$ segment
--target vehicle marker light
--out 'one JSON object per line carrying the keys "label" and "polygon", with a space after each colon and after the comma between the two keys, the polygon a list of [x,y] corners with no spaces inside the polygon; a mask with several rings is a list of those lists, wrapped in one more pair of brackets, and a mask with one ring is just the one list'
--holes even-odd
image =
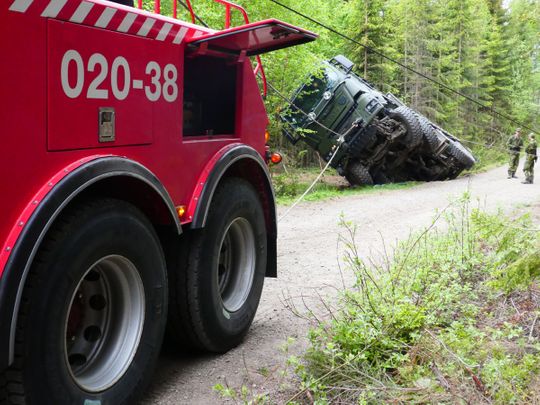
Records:
{"label": "vehicle marker light", "polygon": [[272,154],[270,159],[273,164],[278,164],[282,161],[282,157],[281,154],[274,152]]}
{"label": "vehicle marker light", "polygon": [[181,219],[183,217],[186,212],[186,208],[188,208],[184,205],[179,205],[181,206],[177,206],[176,209],[178,216]]}
{"label": "vehicle marker light", "polygon": [[270,134],[268,130],[266,130],[265,133],[265,143],[269,143],[268,142],[270,138]]}

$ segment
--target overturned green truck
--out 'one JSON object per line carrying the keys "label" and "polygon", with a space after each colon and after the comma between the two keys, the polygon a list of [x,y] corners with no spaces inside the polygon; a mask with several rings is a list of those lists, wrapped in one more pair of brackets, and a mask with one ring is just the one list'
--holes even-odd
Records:
{"label": "overturned green truck", "polygon": [[431,181],[456,178],[461,172],[474,166],[475,159],[471,152],[455,137],[422,115],[406,106],[394,95],[381,93],[368,82],[352,71],[354,64],[344,56],[338,55],[322,65],[294,95],[291,107],[281,114],[284,135],[294,144],[301,140],[315,150],[353,185],[367,185],[414,180]]}

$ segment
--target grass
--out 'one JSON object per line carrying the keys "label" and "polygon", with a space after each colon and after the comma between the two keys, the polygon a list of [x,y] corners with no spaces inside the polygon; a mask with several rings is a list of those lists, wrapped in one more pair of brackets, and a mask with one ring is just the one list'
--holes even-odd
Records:
{"label": "grass", "polygon": [[[359,257],[354,242],[356,227],[352,224],[345,222],[347,252],[346,261],[357,278],[356,287],[342,293],[339,310],[309,333],[311,345],[297,371],[302,380],[302,388],[289,400],[304,403],[493,403],[500,404],[540,402],[540,288],[537,281],[540,274],[540,232],[532,226],[529,217],[508,218],[501,214],[489,215],[470,207],[466,197],[456,209],[441,213],[429,228],[399,244],[394,253],[380,264],[363,262]],[[443,232],[435,225],[444,220],[447,231]]]}
{"label": "grass", "polygon": [[[309,348],[302,357],[290,356],[282,367],[276,370],[260,370],[266,381],[277,380],[278,391],[266,388],[261,392],[250,384],[237,388],[219,384],[214,387],[221,396],[243,404],[325,404],[432,403],[517,404],[540,403],[540,232],[527,215],[511,218],[499,213],[491,215],[471,206],[469,195],[465,195],[445,210],[437,213],[431,225],[401,242],[380,260],[361,261],[355,242],[356,225],[342,219],[343,232],[342,241],[346,246],[345,264],[356,276],[356,285],[341,292],[337,304],[323,303],[329,313],[324,320],[319,313],[313,320],[317,325],[309,332]],[[293,372],[297,378],[285,378],[289,385],[284,392],[284,377]]]}
{"label": "grass", "polygon": [[[394,183],[381,185],[358,187],[350,187],[346,181],[334,172],[336,170],[330,169],[323,176],[321,180],[306,197],[304,201],[320,201],[350,195],[368,194],[381,191],[386,191],[399,190],[411,188],[421,183],[419,182]],[[278,205],[290,205],[308,188],[319,173],[321,169],[318,167],[311,167],[302,169],[294,168],[286,173],[273,173],[272,178],[276,195]],[[471,169],[462,174],[469,174],[482,173],[506,163],[507,159],[507,155],[502,147],[495,146],[490,148],[473,148],[473,153],[477,160],[476,165]]]}
{"label": "grass", "polygon": [[[340,181],[336,181],[337,176],[326,176],[318,183],[314,187],[309,194],[305,197],[305,201],[321,201],[344,196],[353,195],[369,194],[377,192],[399,190],[411,188],[420,183],[416,182],[394,183],[389,184],[359,187],[351,187]],[[305,192],[319,173],[311,169],[306,170],[297,170],[291,173],[275,174],[272,176],[274,187],[276,194],[277,204],[282,205],[289,205],[295,202],[297,198]]]}
{"label": "grass", "polygon": [[474,167],[468,172],[471,173],[482,173],[496,167],[500,167],[502,165],[507,163],[508,159],[508,155],[504,148],[496,146],[491,148],[473,148],[473,153],[477,161]]}

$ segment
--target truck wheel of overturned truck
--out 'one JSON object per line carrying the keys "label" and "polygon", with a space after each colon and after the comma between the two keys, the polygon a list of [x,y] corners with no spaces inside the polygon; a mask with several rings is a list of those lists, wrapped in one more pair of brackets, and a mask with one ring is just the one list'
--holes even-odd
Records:
{"label": "truck wheel of overturned truck", "polygon": [[412,151],[416,148],[422,143],[423,135],[420,123],[414,111],[409,108],[405,106],[400,106],[392,111],[389,115],[391,118],[401,123],[405,126],[406,132],[405,136],[402,141],[402,143],[408,151]]}
{"label": "truck wheel of overturned truck", "polygon": [[365,166],[358,162],[352,162],[347,165],[345,176],[349,183],[354,186],[373,185],[373,179],[368,170]]}
{"label": "truck wheel of overturned truck", "polygon": [[373,183],[377,185],[381,185],[386,184],[391,182],[391,180],[382,170],[378,170],[373,173],[372,177],[373,179]]}
{"label": "truck wheel of overturned truck", "polygon": [[266,269],[267,247],[267,238],[264,212],[258,194],[247,181],[237,178],[229,178],[222,182],[214,194],[205,227],[182,236],[181,246],[177,258],[175,267],[170,275],[171,297],[168,331],[168,347],[175,343],[181,348],[189,346],[206,351],[222,353],[238,345],[246,335],[255,315],[262,291]]}
{"label": "truck wheel of overturned truck", "polygon": [[140,211],[130,204],[117,200],[107,199],[84,203],[70,209],[57,220],[47,235],[32,266],[28,281],[23,293],[17,328],[14,365],[6,371],[9,382],[7,388],[8,404],[133,404],[142,392],[150,378],[160,350],[166,319],[167,297],[167,281],[165,263],[159,240],[152,225]]}
{"label": "truck wheel of overturned truck", "polygon": [[422,132],[423,138],[423,149],[427,152],[435,152],[439,145],[439,141],[434,129],[426,118],[422,116],[418,116]]}
{"label": "truck wheel of overturned truck", "polygon": [[457,166],[461,169],[469,169],[473,167],[476,162],[474,156],[470,153],[468,149],[459,142],[455,141],[451,141],[448,146],[447,153],[453,157],[457,161]]}

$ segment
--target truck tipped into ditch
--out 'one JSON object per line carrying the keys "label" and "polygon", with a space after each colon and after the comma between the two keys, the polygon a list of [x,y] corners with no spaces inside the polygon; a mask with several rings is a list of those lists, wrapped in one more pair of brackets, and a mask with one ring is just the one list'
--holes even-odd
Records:
{"label": "truck tipped into ditch", "polygon": [[456,178],[463,171],[473,167],[475,159],[471,152],[455,137],[422,115],[406,106],[394,95],[382,93],[352,71],[354,63],[340,55],[324,63],[294,95],[291,106],[281,116],[284,126],[284,135],[294,144],[301,140],[316,151],[353,185],[366,185],[413,180],[430,181]]}

